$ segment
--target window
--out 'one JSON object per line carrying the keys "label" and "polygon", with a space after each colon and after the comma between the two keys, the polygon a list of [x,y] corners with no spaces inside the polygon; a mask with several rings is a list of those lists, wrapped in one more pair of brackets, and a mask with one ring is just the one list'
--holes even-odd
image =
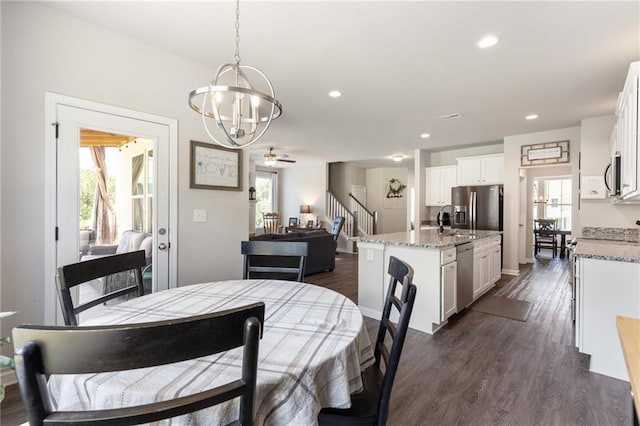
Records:
{"label": "window", "polygon": [[550,179],[542,179],[534,181],[534,199],[533,219],[546,218],[557,219],[557,224],[560,229],[572,229],[571,217],[572,207],[571,203],[572,197],[572,182],[570,178],[554,178]]}
{"label": "window", "polygon": [[255,224],[256,229],[264,226],[262,213],[277,212],[277,172],[260,171],[256,171],[256,187]]}
{"label": "window", "polygon": [[148,232],[152,232],[152,218],[153,172],[153,151],[148,149],[145,153],[132,157],[131,162],[132,186],[131,192],[132,202],[132,228],[137,231]]}

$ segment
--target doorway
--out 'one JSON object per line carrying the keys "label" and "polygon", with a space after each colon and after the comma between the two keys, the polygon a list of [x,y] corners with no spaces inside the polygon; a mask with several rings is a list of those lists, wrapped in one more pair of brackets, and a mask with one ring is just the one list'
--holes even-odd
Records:
{"label": "doorway", "polygon": [[[534,219],[554,219],[557,224],[556,228],[569,233],[559,238],[559,242],[563,237],[566,243],[570,238],[570,234],[575,225],[576,213],[575,202],[577,198],[575,193],[570,165],[560,165],[558,166],[540,166],[523,168],[519,170],[520,181],[519,190],[519,259],[520,263],[533,263],[535,259],[534,252]],[[560,242],[556,254],[560,254]]]}
{"label": "doorway", "polygon": [[47,282],[45,286],[45,321],[52,324],[62,323],[54,282],[57,267],[80,261],[100,246],[117,250],[123,234],[134,232],[147,241],[148,274],[147,285],[150,291],[158,291],[177,286],[175,246],[171,249],[171,242],[176,241],[177,217],[176,195],[177,191],[177,124],[174,120],[68,97],[47,93],[47,123],[53,123],[48,138],[46,158],[47,162],[47,226],[45,263]]}

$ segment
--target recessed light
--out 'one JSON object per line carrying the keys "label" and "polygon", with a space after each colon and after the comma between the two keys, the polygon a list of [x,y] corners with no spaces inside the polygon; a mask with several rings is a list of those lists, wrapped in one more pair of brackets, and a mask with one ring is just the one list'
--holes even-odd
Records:
{"label": "recessed light", "polygon": [[526,120],[534,120],[540,117],[539,116],[538,114],[530,114],[525,117]]}
{"label": "recessed light", "polygon": [[501,39],[497,36],[493,35],[487,35],[483,37],[477,42],[477,47],[482,48],[488,48],[493,46],[497,44],[500,40]]}
{"label": "recessed light", "polygon": [[419,136],[424,139],[431,137],[429,136],[432,136],[428,133],[423,133]]}
{"label": "recessed light", "polygon": [[394,162],[399,162],[403,161],[404,156],[402,155],[395,155],[391,157]]}
{"label": "recessed light", "polygon": [[335,98],[337,98],[341,96],[343,94],[339,91],[337,90],[333,90],[328,93],[330,97]]}

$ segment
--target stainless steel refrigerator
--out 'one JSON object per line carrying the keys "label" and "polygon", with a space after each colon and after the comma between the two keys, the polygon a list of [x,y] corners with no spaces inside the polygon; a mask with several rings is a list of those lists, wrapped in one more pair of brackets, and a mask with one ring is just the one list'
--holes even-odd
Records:
{"label": "stainless steel refrigerator", "polygon": [[452,228],[476,230],[503,230],[503,185],[487,185],[485,186],[462,186],[452,188],[452,194],[453,216],[451,223]]}

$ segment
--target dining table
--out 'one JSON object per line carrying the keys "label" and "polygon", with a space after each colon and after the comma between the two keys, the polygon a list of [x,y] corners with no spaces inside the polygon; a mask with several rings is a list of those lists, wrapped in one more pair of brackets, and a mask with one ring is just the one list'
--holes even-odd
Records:
{"label": "dining table", "polygon": [[[260,301],[266,303],[262,338],[259,344],[258,372],[254,416],[256,425],[315,425],[320,409],[326,407],[349,408],[351,395],[362,390],[361,372],[374,362],[373,348],[359,309],[351,300],[332,290],[311,284],[278,280],[227,280],[178,287],[150,294],[108,307],[103,312],[83,322],[79,326],[127,324],[171,319],[220,311]],[[49,378],[48,385],[55,409],[68,411],[118,408],[180,397],[235,380],[241,375],[242,347],[224,353],[169,365],[110,373],[71,375],[54,375]],[[231,401],[158,424],[185,425],[225,425],[238,420],[238,398]]]}

